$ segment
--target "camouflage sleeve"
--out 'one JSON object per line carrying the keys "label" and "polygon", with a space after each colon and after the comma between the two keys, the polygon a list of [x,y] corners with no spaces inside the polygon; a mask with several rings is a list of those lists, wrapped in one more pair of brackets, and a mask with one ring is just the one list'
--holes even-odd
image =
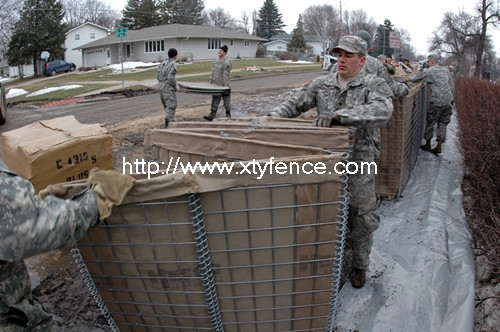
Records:
{"label": "camouflage sleeve", "polygon": [[409,87],[405,83],[399,82],[394,81],[391,77],[387,82],[393,93],[395,97],[402,97],[406,96],[409,92]]}
{"label": "camouflage sleeve", "polygon": [[228,60],[224,67],[223,80],[223,86],[230,87],[230,73],[232,69],[232,66],[230,62]]}
{"label": "camouflage sleeve", "polygon": [[369,80],[366,88],[367,92],[366,102],[355,107],[347,109],[340,109],[336,111],[340,118],[339,120],[342,125],[348,125],[362,128],[363,127],[380,127],[388,122],[393,112],[393,105],[392,100],[393,94],[390,88],[382,78],[374,77]]}
{"label": "camouflage sleeve", "polygon": [[167,74],[167,79],[168,85],[175,88],[177,83],[176,78],[177,68],[177,64],[175,63],[173,63],[169,66]]}
{"label": "camouflage sleeve", "polygon": [[315,107],[316,107],[316,95],[317,87],[320,83],[321,77],[313,80],[306,85],[297,90],[291,97],[271,111],[271,115],[278,117],[287,118],[292,118],[300,116],[303,113]]}
{"label": "camouflage sleeve", "polygon": [[427,78],[427,69],[424,69],[418,73],[409,77],[409,81],[415,83],[421,82]]}
{"label": "camouflage sleeve", "polygon": [[81,238],[90,227],[97,222],[99,216],[95,197],[93,191],[89,190],[83,192],[71,200],[66,200],[53,196],[48,196],[43,200],[35,196],[32,184],[20,176],[10,173],[0,171],[0,213],[0,260],[12,262],[21,260],[41,253],[71,245]]}
{"label": "camouflage sleeve", "polygon": [[215,84],[215,78],[216,62],[214,61],[212,65],[212,68],[211,73],[209,79],[209,83],[211,84]]}

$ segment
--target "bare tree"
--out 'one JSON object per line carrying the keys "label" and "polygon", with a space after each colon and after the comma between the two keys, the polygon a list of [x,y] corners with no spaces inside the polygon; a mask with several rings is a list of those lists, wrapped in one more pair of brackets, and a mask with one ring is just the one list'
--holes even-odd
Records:
{"label": "bare tree", "polygon": [[474,77],[478,78],[482,75],[483,61],[483,56],[485,55],[487,43],[487,29],[489,25],[497,28],[500,21],[500,5],[498,0],[479,0],[479,2],[476,6],[476,11],[478,12],[480,21],[481,27],[478,40],[478,45],[476,53],[476,61],[475,66]]}
{"label": "bare tree", "polygon": [[310,34],[318,37],[321,41],[323,52],[326,55],[326,50],[332,43],[340,38],[341,29],[340,28],[341,23],[339,11],[331,5],[323,4],[325,5],[314,5],[307,8],[302,15],[304,34]]}
{"label": "bare tree", "polygon": [[250,18],[250,14],[247,12],[246,11],[242,11],[241,14],[241,18],[240,22],[244,32],[248,34],[250,33],[250,22],[249,24]]}
{"label": "bare tree", "polygon": [[231,17],[230,13],[226,12],[221,6],[216,8],[207,10],[207,25],[225,29],[233,29],[236,23],[235,19]]}
{"label": "bare tree", "polygon": [[111,29],[115,28],[121,17],[121,12],[112,9],[111,6],[100,0],[86,0],[81,2],[69,0],[63,0],[63,7],[65,11],[65,21],[70,28],[89,22]]}
{"label": "bare tree", "polygon": [[402,54],[403,58],[410,60],[418,60],[417,57],[416,50],[415,48],[411,46],[411,37],[409,33],[406,29],[395,29],[400,35],[400,39],[401,47],[399,51]]}
{"label": "bare tree", "polygon": [[448,57],[452,57],[457,62],[457,72],[462,75],[467,75],[469,66],[467,59],[473,56],[477,46],[478,36],[480,29],[478,22],[472,18],[473,17],[462,10],[457,14],[449,12],[445,13],[440,25],[433,33],[433,36],[430,41],[429,51],[439,53],[445,53]]}
{"label": "bare tree", "polygon": [[253,10],[251,15],[252,23],[252,35],[256,35],[257,33],[257,22],[259,15],[258,17],[258,12],[255,10]]}
{"label": "bare tree", "polygon": [[351,11],[345,11],[343,19],[343,30],[344,34],[349,35],[354,35],[357,31],[362,30],[369,32],[371,36],[374,36],[377,31],[378,24],[362,9],[356,9]]}
{"label": "bare tree", "polygon": [[19,13],[22,7],[23,2],[18,0],[0,0],[0,56],[3,60],[3,55],[7,50],[8,44],[11,38],[14,25],[19,19]]}

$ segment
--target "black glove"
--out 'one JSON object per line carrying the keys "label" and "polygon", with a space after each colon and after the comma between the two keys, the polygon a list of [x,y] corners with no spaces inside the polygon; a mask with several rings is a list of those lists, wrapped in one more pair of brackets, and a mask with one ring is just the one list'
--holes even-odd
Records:
{"label": "black glove", "polygon": [[331,116],[321,115],[315,120],[315,126],[318,127],[331,127],[334,125],[339,125],[340,123],[339,119],[340,119],[339,115],[335,113]]}

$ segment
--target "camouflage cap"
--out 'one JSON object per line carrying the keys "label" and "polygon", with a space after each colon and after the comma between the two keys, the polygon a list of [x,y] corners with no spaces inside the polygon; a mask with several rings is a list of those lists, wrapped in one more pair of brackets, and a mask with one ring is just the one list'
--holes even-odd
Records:
{"label": "camouflage cap", "polygon": [[428,54],[427,60],[432,60],[439,61],[439,58],[437,54],[430,54],[429,56]]}
{"label": "camouflage cap", "polygon": [[347,52],[352,53],[359,53],[363,55],[364,56],[366,56],[367,43],[361,38],[357,36],[344,36],[340,38],[338,45],[333,48],[334,53],[335,51],[336,53],[338,49],[341,49]]}

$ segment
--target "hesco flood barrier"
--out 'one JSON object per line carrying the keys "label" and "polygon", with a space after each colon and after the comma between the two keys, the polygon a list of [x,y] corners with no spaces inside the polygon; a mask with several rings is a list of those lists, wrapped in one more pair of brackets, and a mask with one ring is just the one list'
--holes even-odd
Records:
{"label": "hesco flood barrier", "polygon": [[[297,174],[320,163],[328,170],[333,170],[337,164],[347,162],[349,145],[349,131],[346,127],[336,130],[305,128],[301,142],[321,142],[339,150],[334,151],[314,146],[285,144],[294,126],[279,124],[275,142],[265,142],[248,136],[266,134],[266,130],[236,129],[222,134],[201,128],[152,130],[147,131],[145,142],[151,147],[151,160],[164,166],[162,173],[148,179],[141,175],[121,206],[114,207],[112,215],[103,223],[91,229],[79,242],[74,251],[91,290],[113,329],[118,331],[324,331],[333,329],[343,260],[347,215],[347,177],[334,172]],[[235,162],[231,173],[174,172],[167,169],[169,158],[174,157],[184,161],[220,161]],[[294,165],[295,171],[285,174],[269,167],[261,177],[249,173],[244,164],[250,160],[263,168],[272,156],[275,164]]]}
{"label": "hesco flood barrier", "polygon": [[[141,174],[122,205],[113,209],[113,213],[105,222],[89,231],[74,250],[80,268],[96,300],[114,331],[333,331],[343,262],[348,207],[347,176],[331,171],[340,163],[346,163],[351,142],[350,131],[347,127],[313,128],[311,121],[259,117],[242,119],[218,119],[212,122],[172,122],[168,129],[151,129],[145,134],[145,144],[150,148],[147,161],[160,165],[155,174]],[[408,97],[394,100],[395,110],[390,122],[381,130],[382,154],[378,162],[377,191],[388,200],[398,197],[405,185],[420,149],[428,97],[424,85],[412,86]],[[182,172],[177,163],[203,164],[233,162],[232,172],[206,171]],[[321,162],[329,172],[301,174],[298,170]],[[298,165],[295,173],[273,171],[269,163],[272,159],[273,164]],[[249,172],[248,162],[266,172],[259,174]]]}
{"label": "hesco flood barrier", "polygon": [[429,88],[424,82],[417,84],[410,84],[411,88],[409,94],[402,98],[393,98],[394,110],[390,120],[386,125],[380,128],[381,138],[381,156],[377,162],[378,170],[376,178],[376,189],[380,196],[390,200],[400,196],[407,182],[420,152],[425,126],[426,110],[429,104],[429,99],[430,95]]}

